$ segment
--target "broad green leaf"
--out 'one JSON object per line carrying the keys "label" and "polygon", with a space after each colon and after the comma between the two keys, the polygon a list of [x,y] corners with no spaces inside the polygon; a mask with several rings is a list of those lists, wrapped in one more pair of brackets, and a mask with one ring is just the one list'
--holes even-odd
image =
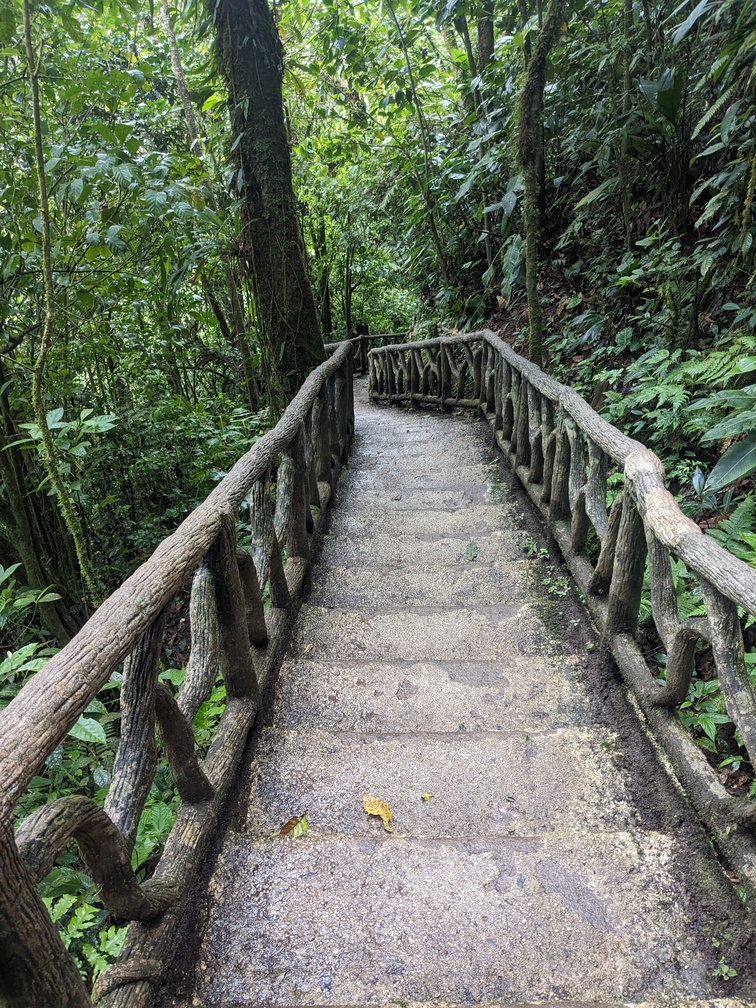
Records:
{"label": "broad green leaf", "polygon": [[0,565],[0,585],[11,576],[21,565],[20,563],[16,563],[6,568]]}
{"label": "broad green leaf", "polygon": [[106,743],[107,740],[104,728],[96,719],[81,716],[74,726],[69,730],[68,735],[81,741],[92,743]]}
{"label": "broad green leaf", "polygon": [[469,542],[466,548],[465,553],[465,559],[469,561],[473,561],[477,560],[479,553],[479,548],[475,542]]}
{"label": "broad green leaf", "polygon": [[0,44],[4,45],[11,42],[16,32],[16,27],[17,23],[15,5],[9,0],[3,0],[0,4]]}
{"label": "broad green leaf", "polygon": [[734,414],[726,418],[706,432],[701,439],[701,444],[711,444],[728,437],[736,437],[756,429],[756,410],[752,409]]}
{"label": "broad green leaf", "polygon": [[706,483],[706,489],[713,492],[721,489],[747,476],[756,469],[756,431],[752,431],[745,439],[734,444],[728,449],[712,471]]}
{"label": "broad green leaf", "polygon": [[604,181],[585,196],[575,205],[575,210],[585,207],[617,191],[619,183],[619,178],[612,178]]}
{"label": "broad green leaf", "polygon": [[684,21],[673,30],[671,38],[673,47],[679,45],[684,39],[699,19],[706,11],[710,4],[710,0],[700,0],[693,10]]}

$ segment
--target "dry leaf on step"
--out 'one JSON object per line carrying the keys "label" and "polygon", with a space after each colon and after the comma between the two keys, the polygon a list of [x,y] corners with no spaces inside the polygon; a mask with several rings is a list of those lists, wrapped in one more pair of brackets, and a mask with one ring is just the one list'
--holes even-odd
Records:
{"label": "dry leaf on step", "polygon": [[307,654],[313,651],[314,646],[311,642],[303,649],[303,654]]}
{"label": "dry leaf on step", "polygon": [[384,829],[388,832],[392,832],[392,824],[393,814],[387,802],[381,799],[371,795],[363,795],[363,809],[369,815],[379,816],[383,823]]}
{"label": "dry leaf on step", "polygon": [[273,836],[286,836],[297,837],[305,835],[308,831],[309,825],[306,812],[300,816],[292,816]]}

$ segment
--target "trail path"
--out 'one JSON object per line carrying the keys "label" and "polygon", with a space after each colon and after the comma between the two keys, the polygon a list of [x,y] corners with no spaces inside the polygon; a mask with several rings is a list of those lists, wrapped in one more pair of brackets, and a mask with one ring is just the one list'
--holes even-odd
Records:
{"label": "trail path", "polygon": [[[368,406],[359,381],[354,455],[340,485],[335,511],[269,712],[261,729],[200,914],[201,926],[161,1004],[216,1008],[438,1004],[663,1005],[756,1005],[756,991],[738,897],[653,753],[561,572],[543,555],[532,513],[489,453],[484,428],[467,419]],[[362,810],[366,793],[386,800],[395,815],[391,834]],[[291,816],[307,812],[310,832],[298,838],[272,836]],[[728,968],[738,971],[729,981],[712,975]]]}

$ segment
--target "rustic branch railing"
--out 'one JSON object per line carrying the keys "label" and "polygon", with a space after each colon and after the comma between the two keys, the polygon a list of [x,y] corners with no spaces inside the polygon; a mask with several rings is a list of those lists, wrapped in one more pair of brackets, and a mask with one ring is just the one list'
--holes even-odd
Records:
{"label": "rustic branch railing", "polygon": [[[120,919],[132,920],[119,961],[99,979],[93,1001],[108,1008],[144,1006],[161,974],[204,844],[215,825],[258,708],[259,696],[279,660],[310,555],[310,543],[347,455],[353,431],[352,358],[382,337],[362,337],[330,347],[331,357],[311,374],[275,428],[259,440],[208,497],[129,579],[106,600],[77,636],[31,679],[0,717],[0,1004],[38,1008],[83,1008],[93,1003],[35,888],[51,869],[56,856],[73,837],[107,907]],[[47,759],[122,661],[121,738],[104,810],[84,795],[59,799],[39,809],[13,833],[13,809]],[[152,879],[140,885],[131,868],[131,850],[159,760],[155,729],[182,804]],[[179,697],[157,682],[165,621],[174,596],[191,577],[191,653]],[[191,722],[221,676],[227,701],[207,756],[198,758]],[[237,548],[237,525],[251,537],[252,553]],[[267,585],[271,604],[265,612],[261,593]],[[271,494],[271,475],[277,473],[275,506]]]}
{"label": "rustic branch railing", "polygon": [[[500,449],[510,459],[527,492],[544,515],[607,643],[654,731],[663,742],[676,771],[719,843],[755,886],[756,859],[750,831],[756,824],[756,803],[730,796],[671,709],[685,698],[693,671],[695,647],[701,638],[711,643],[725,705],[751,756],[756,759],[756,694],[747,670],[738,607],[756,616],[756,571],[725,550],[682,513],[665,486],[663,465],[648,448],[624,435],[597,414],[575,391],[549,378],[489,330],[374,349],[369,353],[370,398],[391,403],[436,404],[447,412],[456,407],[475,408],[488,420]],[[652,615],[667,653],[666,687],[659,689],[635,641],[647,556],[650,578]],[[707,615],[705,619],[680,619],[670,557],[680,559],[699,582]],[[624,488],[607,513],[607,476],[611,469],[624,473]],[[592,528],[599,555],[593,564],[587,554],[588,536]]]}

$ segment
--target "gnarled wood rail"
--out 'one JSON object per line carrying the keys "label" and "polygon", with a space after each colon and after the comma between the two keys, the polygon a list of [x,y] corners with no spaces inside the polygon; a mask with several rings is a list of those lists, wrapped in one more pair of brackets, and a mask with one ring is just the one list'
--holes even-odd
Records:
{"label": "gnarled wood rail", "polygon": [[[34,676],[0,717],[0,1004],[41,1008],[83,1008],[93,1003],[35,888],[70,839],[75,839],[105,904],[119,918],[134,921],[118,962],[100,979],[93,1001],[111,1008],[143,1004],[159,975],[173,931],[207,839],[214,826],[257,711],[260,693],[279,659],[310,556],[310,543],[348,453],[353,430],[352,370],[366,367],[367,349],[398,337],[362,337],[327,348],[332,356],[311,375],[274,429],[259,440],[205,500],[129,579],[105,601],[77,636]],[[122,661],[121,738],[104,811],[84,795],[59,799],[36,811],[13,834],[13,810],[35,775]],[[153,877],[141,886],[132,871],[130,858],[140,818],[158,765],[156,727],[181,805]],[[166,614],[176,594],[191,579],[191,655],[179,697],[157,682]],[[225,686],[226,704],[214,739],[203,760],[197,755],[191,724],[199,708],[220,681]],[[252,540],[252,553],[237,548],[237,522]],[[265,611],[262,593],[267,586],[271,606]],[[270,487],[276,474],[275,505]]]}
{"label": "gnarled wood rail", "polygon": [[[695,647],[700,638],[710,641],[726,706],[750,754],[756,758],[756,693],[746,667],[738,607],[756,616],[756,571],[721,547],[681,512],[665,485],[663,466],[655,454],[602,419],[573,389],[552,380],[489,330],[375,349],[368,354],[371,399],[393,403],[438,404],[446,413],[457,407],[476,409],[488,420],[498,446],[510,460],[529,495],[544,516],[608,646],[692,800],[723,850],[753,886],[756,882],[756,862],[751,831],[756,824],[756,803],[729,795],[671,709],[685,698],[693,669]],[[652,616],[667,652],[666,687],[659,689],[635,641],[647,556],[649,563]],[[699,581],[707,615],[706,619],[680,620],[669,557],[680,559]],[[607,512],[607,477],[611,471],[624,473],[624,489]],[[591,564],[586,549],[590,528],[601,546],[597,561]]]}
{"label": "gnarled wood rail", "polygon": [[[395,337],[363,337],[329,348],[332,357],[311,375],[276,427],[253,446],[207,499],[101,607],[72,642],[34,676],[0,718],[0,1000],[10,1006],[134,1008],[148,1003],[158,981],[195,872],[230,786],[264,688],[281,656],[322,514],[349,449],[353,428],[352,373],[369,367],[374,399],[477,409],[489,420],[500,448],[510,456],[533,501],[543,510],[606,639],[683,781],[725,852],[754,887],[756,868],[751,830],[756,820],[756,805],[730,797],[670,711],[688,689],[694,645],[700,636],[711,641],[727,706],[751,752],[756,752],[756,705],[744,661],[737,606],[756,614],[756,573],[708,539],[679,510],[664,486],[662,465],[653,454],[606,423],[573,391],[548,378],[489,331],[402,345],[391,343]],[[30,782],[122,661],[121,740],[104,810],[82,795],[49,803],[13,830],[13,811]],[[35,889],[69,839],[75,839],[107,906],[120,918],[133,921],[120,958],[89,995]],[[160,756],[155,730],[182,804],[152,879],[140,885],[131,870],[130,854]],[[192,650],[179,696],[157,682],[167,607],[189,579]],[[650,559],[653,614],[668,653],[667,687],[659,691],[634,642],[646,551]],[[669,560],[673,554],[700,578],[708,619],[679,620]],[[197,711],[220,681],[226,689],[226,707],[204,759],[196,751],[191,725]],[[607,513],[606,480],[611,466],[625,471],[625,490]],[[602,546],[595,566],[585,555],[590,527]],[[237,547],[239,511],[251,551]]]}

